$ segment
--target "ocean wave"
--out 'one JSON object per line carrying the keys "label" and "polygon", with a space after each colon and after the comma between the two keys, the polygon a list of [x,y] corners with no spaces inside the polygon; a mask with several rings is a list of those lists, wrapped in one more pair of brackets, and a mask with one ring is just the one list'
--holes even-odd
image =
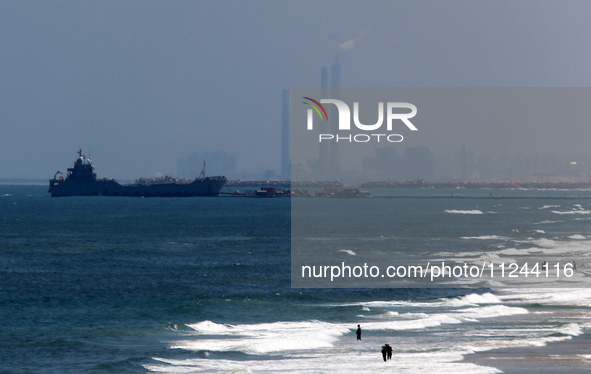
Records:
{"label": "ocean wave", "polygon": [[554,289],[532,289],[510,290],[505,290],[506,294],[499,295],[499,299],[504,303],[521,304],[536,304],[553,305],[566,306],[587,307],[591,307],[591,289],[584,288],[576,289],[563,289],[558,288]]}
{"label": "ocean wave", "polygon": [[[181,340],[172,344],[169,348],[196,351],[239,352],[258,355],[279,352],[287,352],[311,350],[332,347],[340,337],[352,331],[352,324],[332,323],[317,321],[281,322],[246,325],[223,325],[214,323],[210,321],[204,321],[196,324],[187,325],[197,331],[206,333],[207,337],[203,339]],[[388,331],[421,330],[447,324],[462,324],[462,319],[447,313],[426,314],[420,313],[406,313],[401,315],[397,312],[387,311],[381,315],[386,321],[370,321],[363,323],[363,331]],[[215,338],[219,335],[224,338]]]}
{"label": "ocean wave", "polygon": [[479,210],[449,210],[449,209],[444,211],[445,213],[454,214],[467,214],[478,215],[483,214],[483,212]]}
{"label": "ocean wave", "polygon": [[[552,342],[565,341],[582,334],[586,326],[577,323],[521,324],[501,323],[480,328],[473,324],[484,318],[497,318],[501,321],[508,321],[510,316],[529,314],[528,310],[517,304],[528,303],[534,298],[546,298],[553,290],[509,290],[506,294],[474,293],[458,297],[442,298],[428,302],[408,301],[378,301],[384,305],[410,306],[413,312],[403,313],[399,310],[379,311],[381,320],[362,321],[363,343],[356,341],[354,331],[357,323],[325,322],[315,320],[253,324],[221,324],[206,320],[191,325],[196,332],[203,332],[192,340],[185,334],[183,340],[174,343],[169,347],[193,351],[192,356],[176,359],[154,357],[154,362],[144,365],[149,371],[190,373],[197,372],[223,372],[246,373],[262,371],[267,372],[315,372],[321,367],[325,371],[345,374],[381,372],[385,369],[410,373],[432,372],[445,373],[467,372],[474,373],[501,373],[497,369],[469,364],[462,360],[467,354],[505,348],[530,347],[540,347]],[[408,336],[405,330],[426,330],[435,328],[439,337],[420,344],[406,342],[401,336]],[[395,349],[392,362],[384,363],[379,357],[379,345],[386,341],[391,343]],[[577,292],[572,290],[567,298],[591,297],[591,291]],[[416,312],[423,304],[430,304],[439,308]],[[375,305],[379,302],[360,302],[347,305]],[[440,325],[451,325],[441,330]],[[468,329],[460,327],[467,322]]]}
{"label": "ocean wave", "polygon": [[200,322],[195,324],[191,324],[187,325],[187,326],[196,331],[204,333],[210,333],[214,332],[217,333],[231,331],[232,327],[231,325],[219,324],[213,322],[208,320]]}
{"label": "ocean wave", "polygon": [[371,331],[386,331],[391,330],[395,331],[410,330],[422,330],[443,325],[452,324],[461,324],[462,320],[446,313],[431,314],[415,313],[405,313],[398,316],[400,318],[382,322],[365,322],[363,325],[363,329]]}
{"label": "ocean wave", "polygon": [[533,223],[533,225],[550,224],[564,222],[562,221],[557,221],[546,220],[542,221]]}
{"label": "ocean wave", "polygon": [[478,294],[474,293],[458,297],[443,297],[432,301],[424,302],[417,301],[395,300],[388,301],[386,300],[381,300],[353,303],[345,303],[329,304],[325,306],[336,307],[361,305],[369,311],[372,308],[388,308],[413,307],[429,308],[454,307],[483,304],[496,304],[502,302],[498,297],[491,293],[487,292],[488,293]]}
{"label": "ocean wave", "polygon": [[[496,264],[503,263],[513,263],[517,262],[515,259],[503,257],[502,259],[497,253],[487,253],[485,254],[484,254],[472,262],[476,265],[483,265],[487,266],[492,263]],[[503,252],[505,251],[500,251],[500,253],[506,254],[508,254]]]}
{"label": "ocean wave", "polygon": [[500,254],[507,255],[524,255],[532,253],[526,249],[508,248],[507,248],[500,251],[499,252]]}
{"label": "ocean wave", "polygon": [[591,214],[591,211],[587,210],[584,209],[581,204],[574,204],[571,206],[573,206],[572,210],[568,211],[557,211],[553,210],[552,213],[559,214],[559,215],[572,214]]}
{"label": "ocean wave", "polygon": [[[445,307],[452,308],[437,314],[414,313],[394,314],[382,313],[380,317],[397,317],[407,319],[411,319],[411,321],[403,321],[397,320],[389,322],[386,326],[374,324],[366,327],[381,329],[421,329],[436,326],[440,324],[456,324],[461,323],[466,320],[473,321],[478,318],[489,318],[525,314],[530,313],[527,309],[516,306],[499,305],[502,301],[496,296],[490,293],[483,294],[471,294],[457,298],[443,299],[436,303],[427,304],[435,308],[440,308]],[[412,303],[416,306],[422,306],[426,303]],[[487,304],[496,304],[494,305],[485,305]]]}
{"label": "ocean wave", "polygon": [[482,294],[470,294],[459,298],[460,301],[467,304],[496,304],[501,302],[499,298],[495,295],[491,293],[486,293]]}
{"label": "ocean wave", "polygon": [[572,336],[568,335],[564,336],[538,336],[540,335],[523,338],[516,337],[512,339],[491,339],[483,340],[464,346],[465,350],[471,350],[471,353],[489,351],[498,349],[520,347],[541,347],[545,346],[549,343],[555,342],[566,341],[572,339]]}
{"label": "ocean wave", "polygon": [[210,321],[204,321],[188,326],[199,332],[206,332],[210,335],[224,335],[225,339],[203,339],[179,341],[173,344],[171,348],[184,349],[194,351],[220,351],[225,352],[230,351],[251,354],[263,354],[293,350],[306,350],[331,347],[340,336],[350,331],[350,328],[344,325],[334,324],[317,321],[289,322],[281,322],[245,325],[223,325],[214,323]]}
{"label": "ocean wave", "polygon": [[509,238],[501,236],[495,235],[486,235],[482,236],[464,237],[461,237],[461,239],[467,239],[486,240],[509,240]]}
{"label": "ocean wave", "polygon": [[495,305],[491,306],[487,306],[467,309],[455,312],[463,318],[471,319],[486,318],[491,318],[503,316],[507,316],[523,314],[529,314],[529,311],[527,309],[519,307],[512,307],[504,305]]}
{"label": "ocean wave", "polygon": [[564,215],[579,214],[585,214],[583,215],[591,214],[591,211],[587,210],[572,210],[570,211],[552,211],[552,213],[560,215]]}
{"label": "ocean wave", "polygon": [[556,241],[551,239],[544,238],[540,238],[542,239],[536,239],[532,241],[535,244],[541,247],[550,248],[556,247],[560,244]]}
{"label": "ocean wave", "polygon": [[499,369],[463,362],[463,353],[446,350],[434,352],[394,352],[392,362],[386,363],[382,362],[381,358],[377,358],[374,350],[364,350],[352,355],[350,351],[342,351],[303,356],[291,356],[286,359],[275,357],[268,359],[244,360],[191,358],[187,359],[176,359],[153,357],[155,363],[143,365],[146,369],[152,372],[175,373],[193,373],[200,372],[217,373],[222,372],[247,374],[255,372],[276,373],[294,372],[303,373],[309,373],[328,372],[345,374],[376,373],[388,371],[403,372],[409,374],[417,374],[431,372],[436,372],[442,374],[469,373],[474,374],[492,374],[503,373]]}
{"label": "ocean wave", "polygon": [[557,328],[557,332],[561,333],[562,334],[573,336],[577,336],[582,334],[584,332],[583,331],[580,325],[576,323],[570,323]]}
{"label": "ocean wave", "polygon": [[390,318],[394,317],[399,316],[399,313],[395,311],[386,311],[378,315],[379,318]]}

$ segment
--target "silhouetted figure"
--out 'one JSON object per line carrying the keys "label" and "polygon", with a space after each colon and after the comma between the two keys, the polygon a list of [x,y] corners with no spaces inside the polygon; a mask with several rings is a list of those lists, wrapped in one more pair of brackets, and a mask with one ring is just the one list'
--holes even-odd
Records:
{"label": "silhouetted figure", "polygon": [[386,343],[387,353],[387,359],[390,360],[392,359],[393,349],[388,343]]}
{"label": "silhouetted figure", "polygon": [[576,263],[577,262],[573,261],[573,267],[574,271],[578,270],[576,268]]}
{"label": "silhouetted figure", "polygon": [[356,326],[358,327],[356,331],[357,340],[362,340],[361,337],[361,329],[359,324]]}
{"label": "silhouetted figure", "polygon": [[547,266],[546,261],[543,261],[542,266],[542,270],[546,270]]}
{"label": "silhouetted figure", "polygon": [[388,361],[387,360],[387,352],[388,352],[387,348],[387,344],[385,345],[383,345],[381,351],[383,358],[384,362]]}

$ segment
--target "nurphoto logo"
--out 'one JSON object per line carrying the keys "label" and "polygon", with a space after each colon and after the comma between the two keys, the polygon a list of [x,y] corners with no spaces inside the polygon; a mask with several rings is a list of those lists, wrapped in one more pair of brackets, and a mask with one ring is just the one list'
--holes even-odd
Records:
{"label": "nurphoto logo", "polygon": [[[418,131],[417,127],[409,120],[417,115],[417,108],[414,104],[403,102],[389,102],[385,103],[386,110],[384,110],[384,102],[378,102],[378,120],[373,124],[362,124],[359,118],[359,102],[353,102],[353,122],[356,128],[366,133],[350,134],[346,135],[331,133],[327,133],[319,134],[319,142],[325,141],[366,143],[372,141],[379,142],[385,140],[385,141],[397,143],[403,141],[403,136],[400,134],[373,133],[381,128],[386,117],[386,131],[391,132],[393,129],[393,121],[400,120],[410,131]],[[332,99],[322,99],[318,101],[308,97],[302,97],[311,102],[302,102],[310,107],[307,113],[307,130],[314,130],[314,110],[318,115],[321,122],[328,121],[328,116],[323,104],[334,104],[338,113],[338,131],[351,131],[351,111],[349,105],[342,100]]]}

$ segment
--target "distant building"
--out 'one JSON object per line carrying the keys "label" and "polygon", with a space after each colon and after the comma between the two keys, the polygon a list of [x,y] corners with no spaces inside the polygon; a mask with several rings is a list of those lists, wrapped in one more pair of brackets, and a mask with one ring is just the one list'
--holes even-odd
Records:
{"label": "distant building", "polygon": [[375,150],[375,156],[365,157],[362,162],[362,166],[364,174],[363,180],[373,181],[374,180],[404,180],[402,173],[404,167],[402,158],[398,154],[396,148],[380,148]]}
{"label": "distant building", "polygon": [[429,181],[435,179],[435,167],[434,156],[428,147],[421,146],[417,146],[405,149],[404,156],[405,175],[407,180],[421,179]]}

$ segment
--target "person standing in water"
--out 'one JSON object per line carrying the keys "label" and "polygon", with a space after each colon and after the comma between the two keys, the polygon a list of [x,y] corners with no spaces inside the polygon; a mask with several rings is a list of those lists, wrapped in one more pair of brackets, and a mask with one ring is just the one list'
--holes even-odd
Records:
{"label": "person standing in water", "polygon": [[387,354],[388,350],[387,348],[387,344],[385,345],[383,345],[381,351],[384,362],[388,361],[387,360]]}
{"label": "person standing in water", "polygon": [[361,337],[361,329],[359,324],[356,326],[358,327],[356,331],[357,340],[362,340]]}
{"label": "person standing in water", "polygon": [[385,343],[385,345],[383,345],[381,351],[384,362],[385,362],[392,359],[393,348],[388,344],[390,343]]}

